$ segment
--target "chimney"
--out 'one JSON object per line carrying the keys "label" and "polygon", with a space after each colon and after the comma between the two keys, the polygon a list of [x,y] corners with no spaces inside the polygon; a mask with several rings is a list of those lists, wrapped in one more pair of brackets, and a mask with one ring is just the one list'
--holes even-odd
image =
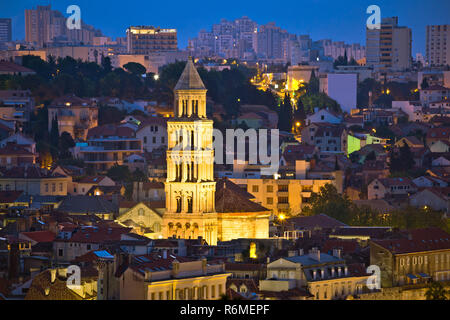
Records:
{"label": "chimney", "polygon": [[309,257],[312,259],[320,262],[320,249],[319,251],[317,247],[315,247],[311,249],[309,253]]}
{"label": "chimney", "polygon": [[51,269],[50,272],[51,279],[51,283],[54,283],[56,279],[56,274],[57,270],[55,269]]}
{"label": "chimney", "polygon": [[348,276],[348,268],[346,265],[344,268],[344,272],[345,276]]}
{"label": "chimney", "polygon": [[137,197],[138,197],[137,201],[140,201],[141,199],[141,193],[143,193],[143,182],[138,182],[139,186],[138,189],[138,193]]}
{"label": "chimney", "polygon": [[325,277],[325,271],[322,267],[321,272],[321,279],[324,279]]}
{"label": "chimney", "polygon": [[206,258],[202,258],[202,267],[203,275],[206,275],[207,273],[207,260]]}
{"label": "chimney", "polygon": [[341,277],[342,273],[341,267],[338,267],[338,277]]}
{"label": "chimney", "polygon": [[333,266],[331,269],[331,277],[334,278],[335,276],[335,269]]}
{"label": "chimney", "polygon": [[341,259],[341,249],[333,249],[333,256],[339,259]]}
{"label": "chimney", "polygon": [[298,251],[296,250],[289,250],[288,253],[288,257],[293,257],[298,255]]}
{"label": "chimney", "polygon": [[147,280],[147,281],[151,279],[151,272],[149,270],[145,270],[145,280]]}
{"label": "chimney", "polygon": [[313,279],[316,280],[317,275],[317,271],[315,270],[313,270]]}

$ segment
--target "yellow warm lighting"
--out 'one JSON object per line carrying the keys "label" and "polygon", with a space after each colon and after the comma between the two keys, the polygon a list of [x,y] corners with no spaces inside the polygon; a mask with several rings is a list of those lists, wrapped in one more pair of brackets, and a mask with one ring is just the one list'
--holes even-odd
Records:
{"label": "yellow warm lighting", "polygon": [[299,127],[300,126],[300,122],[296,122],[296,126]]}
{"label": "yellow warm lighting", "polygon": [[386,91],[386,94],[390,94],[390,90],[388,88]]}
{"label": "yellow warm lighting", "polygon": [[285,218],[284,214],[281,214],[278,216],[281,221],[283,221]]}
{"label": "yellow warm lighting", "polygon": [[251,259],[255,259],[257,258],[256,251],[256,245],[253,241],[250,245],[249,256]]}

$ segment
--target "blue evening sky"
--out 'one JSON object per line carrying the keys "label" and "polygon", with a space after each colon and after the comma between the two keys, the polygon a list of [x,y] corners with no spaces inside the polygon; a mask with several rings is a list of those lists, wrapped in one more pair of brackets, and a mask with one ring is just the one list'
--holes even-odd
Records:
{"label": "blue evening sky", "polygon": [[51,4],[53,9],[59,10],[66,15],[66,8],[73,3],[81,7],[82,20],[102,30],[105,35],[113,37],[124,36],[126,28],[131,25],[151,25],[178,29],[179,48],[187,47],[188,38],[194,37],[201,28],[210,29],[213,23],[218,23],[221,18],[234,19],[246,15],[261,25],[274,20],[277,25],[294,34],[310,34],[313,40],[329,38],[335,41],[355,42],[365,45],[365,23],[369,15],[365,13],[368,6],[374,4],[380,6],[382,17],[398,16],[400,25],[412,28],[413,42],[413,56],[418,52],[425,53],[425,28],[427,24],[450,24],[450,0],[304,0],[275,0],[269,1],[227,0],[223,1],[213,0],[195,0],[191,1],[167,0],[108,0],[0,0],[0,17],[11,17],[13,21],[13,39],[25,39],[24,10],[39,5]]}

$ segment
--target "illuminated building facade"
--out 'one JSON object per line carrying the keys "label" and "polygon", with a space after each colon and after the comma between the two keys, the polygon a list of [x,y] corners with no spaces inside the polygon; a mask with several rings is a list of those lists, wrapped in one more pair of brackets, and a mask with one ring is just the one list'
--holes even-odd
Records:
{"label": "illuminated building facade", "polygon": [[147,55],[153,52],[168,51],[177,51],[177,29],[162,29],[151,26],[132,26],[127,29],[127,45],[128,53],[133,54],[145,54]]}

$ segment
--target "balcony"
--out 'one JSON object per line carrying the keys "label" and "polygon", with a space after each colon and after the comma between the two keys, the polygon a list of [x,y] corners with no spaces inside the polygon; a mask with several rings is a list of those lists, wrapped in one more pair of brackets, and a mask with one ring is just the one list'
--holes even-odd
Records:
{"label": "balcony", "polygon": [[289,203],[278,203],[277,205],[277,209],[282,210],[288,210],[289,208]]}

